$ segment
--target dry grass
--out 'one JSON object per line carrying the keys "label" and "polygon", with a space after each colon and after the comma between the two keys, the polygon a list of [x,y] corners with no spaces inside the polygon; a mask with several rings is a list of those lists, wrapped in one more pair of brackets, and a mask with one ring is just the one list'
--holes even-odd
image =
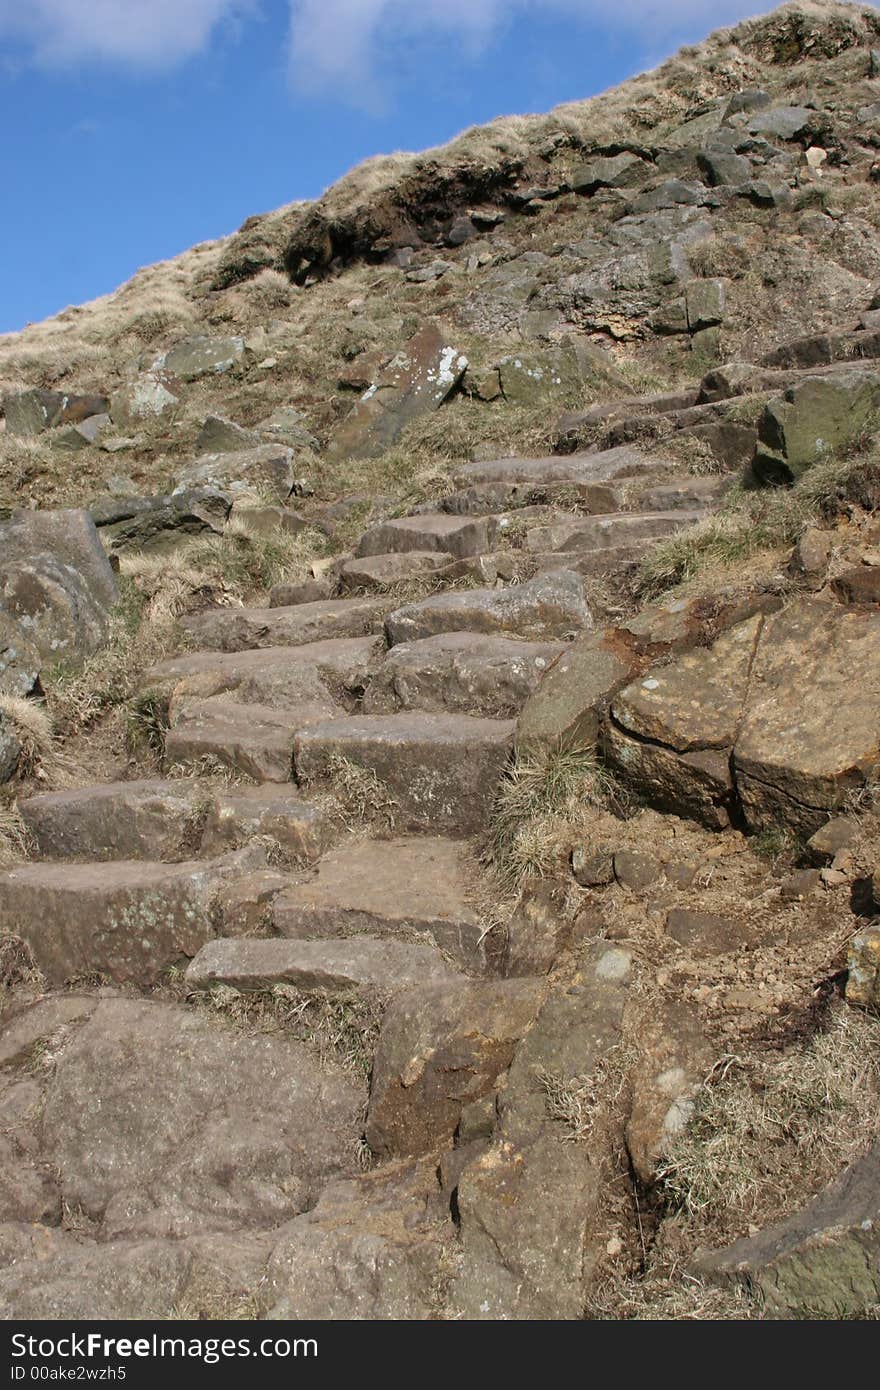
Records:
{"label": "dry grass", "polygon": [[381,831],[393,832],[396,818],[397,804],[390,791],[373,770],[359,766],[341,754],[331,753],[326,760],[324,775],[330,786],[338,812],[346,826],[367,825]]}
{"label": "dry grass", "polygon": [[0,868],[6,868],[28,859],[33,851],[33,843],[25,825],[14,803],[4,804],[0,803]]}
{"label": "dry grass", "polygon": [[55,724],[51,710],[36,700],[0,694],[0,714],[20,744],[20,751],[16,773],[17,779],[21,781],[35,780],[48,786],[64,785],[68,777],[68,768],[57,744]]}
{"label": "dry grass", "polygon": [[678,585],[699,579],[709,585],[721,573],[764,557],[769,565],[779,556],[779,552],[795,543],[806,528],[845,504],[847,493],[873,464],[870,457],[855,455],[844,458],[831,458],[813,467],[790,488],[749,488],[741,485],[729,490],[719,511],[654,548],[641,570],[638,586],[639,596],[646,599],[659,596]]}
{"label": "dry grass", "polygon": [[0,932],[0,1009],[2,1009],[4,995],[7,991],[20,987],[41,992],[45,987],[45,981],[35,962],[30,948],[19,936],[9,932]]}
{"label": "dry grass", "polygon": [[685,1213],[695,1238],[718,1245],[744,1233],[750,1225],[766,1226],[798,1209],[872,1143],[880,1131],[880,1020],[840,1005],[827,1030],[782,1056],[726,1057],[701,1089],[692,1121],[672,1145],[658,1180],[668,1205]]}
{"label": "dry grass", "polygon": [[496,799],[489,855],[503,885],[513,890],[529,877],[546,875],[566,859],[574,841],[587,830],[592,810],[599,807],[623,812],[626,805],[624,793],[592,749],[555,749],[517,757],[506,773]]}
{"label": "dry grass", "polygon": [[363,1076],[369,1075],[387,998],[378,992],[371,997],[356,993],[327,994],[320,992],[305,993],[291,985],[279,984],[269,989],[244,992],[222,984],[195,996],[195,1002],[230,1019],[236,1026],[265,1033],[279,1033],[314,1046],[325,1061],[332,1061]]}
{"label": "dry grass", "polygon": [[587,1320],[654,1320],[695,1321],[748,1320],[760,1317],[760,1309],[744,1290],[732,1287],[718,1288],[706,1284],[673,1261],[651,1258],[645,1271],[639,1274],[612,1268],[605,1272],[591,1288],[585,1311]]}
{"label": "dry grass", "polygon": [[628,1049],[621,1044],[600,1060],[594,1070],[587,1076],[564,1077],[542,1070],[537,1074],[543,1090],[548,1118],[564,1126],[565,1138],[571,1141],[587,1140],[602,1121],[615,1112],[627,1089],[629,1067],[633,1059]]}

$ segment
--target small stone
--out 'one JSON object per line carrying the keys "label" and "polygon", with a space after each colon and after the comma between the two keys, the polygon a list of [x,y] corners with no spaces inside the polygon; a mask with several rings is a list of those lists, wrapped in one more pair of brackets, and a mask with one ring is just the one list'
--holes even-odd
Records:
{"label": "small stone", "polygon": [[614,859],[611,851],[590,851],[581,845],[572,849],[571,866],[573,876],[579,885],[586,888],[606,886],[614,880]]}
{"label": "small stone", "polygon": [[826,867],[820,870],[820,878],[827,888],[832,888],[841,887],[849,881],[849,875],[831,867]]}
{"label": "small stone", "polygon": [[783,901],[790,902],[799,901],[811,896],[818,890],[821,880],[819,871],[815,869],[804,869],[793,874],[784,881],[780,888],[780,894]]}
{"label": "small stone", "polygon": [[620,885],[634,892],[640,892],[652,886],[661,876],[662,870],[658,862],[648,856],[632,851],[625,850],[617,852],[614,856],[614,875]]}

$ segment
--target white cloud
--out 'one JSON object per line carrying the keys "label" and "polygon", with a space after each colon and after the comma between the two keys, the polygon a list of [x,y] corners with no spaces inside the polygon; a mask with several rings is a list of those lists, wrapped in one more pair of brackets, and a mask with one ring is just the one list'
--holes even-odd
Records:
{"label": "white cloud", "polygon": [[774,0],[659,0],[290,0],[291,22],[289,43],[291,70],[296,84],[311,88],[346,83],[353,98],[369,93],[380,71],[393,80],[395,55],[401,55],[405,41],[435,32],[459,37],[466,48],[487,43],[503,25],[520,15],[542,10],[562,14],[580,22],[572,34],[573,42],[583,41],[591,24],[601,24],[606,34],[635,35],[652,42],[680,32],[687,25],[696,26],[696,38],[722,26],[774,6]]}
{"label": "white cloud", "polygon": [[95,58],[113,63],[160,68],[169,67],[202,51],[221,22],[239,19],[254,11],[258,0],[0,0],[0,37],[22,41],[36,61],[49,65],[68,65]]}

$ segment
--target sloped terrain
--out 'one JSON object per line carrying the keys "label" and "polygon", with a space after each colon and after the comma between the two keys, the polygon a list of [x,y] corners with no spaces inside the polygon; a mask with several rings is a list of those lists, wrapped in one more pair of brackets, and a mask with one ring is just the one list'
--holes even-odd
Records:
{"label": "sloped terrain", "polygon": [[880,14],[853,5],[801,3],[744,24],[591,101],[470,131],[441,151],[369,161],[316,202],[253,218],[234,236],[142,272],[114,294],[0,341],[0,794],[0,1104],[0,1307],[5,1317],[190,1317],[480,1319],[875,1317],[880,1300],[880,800],[880,164]]}

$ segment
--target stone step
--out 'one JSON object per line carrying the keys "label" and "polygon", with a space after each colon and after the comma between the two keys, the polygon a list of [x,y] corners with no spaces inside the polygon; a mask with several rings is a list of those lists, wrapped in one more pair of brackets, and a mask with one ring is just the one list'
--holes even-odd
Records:
{"label": "stone step", "polygon": [[242,991],[264,990],[284,983],[305,993],[333,995],[355,993],[392,996],[426,983],[443,985],[460,979],[434,946],[362,937],[336,940],[322,940],[217,938],[205,944],[187,969],[186,980],[191,989],[207,990],[220,983]]}
{"label": "stone step", "polygon": [[391,646],[454,631],[467,631],[485,634],[508,634],[531,640],[563,639],[592,625],[592,617],[583,580],[571,571],[561,570],[556,573],[538,576],[524,583],[500,589],[450,590],[402,607],[388,615],[385,634]]}
{"label": "stone step", "polygon": [[235,872],[220,862],[183,862],[175,864],[127,860],[111,862],[23,864],[0,875],[0,930],[21,936],[32,950],[37,965],[50,987],[59,987],[79,976],[105,975],[115,983],[151,986],[172,966],[193,955],[214,934],[211,904],[221,882]]}
{"label": "stone step", "polygon": [[306,864],[314,863],[334,840],[337,833],[337,824],[327,808],[309,801],[293,785],[269,784],[235,787],[215,794],[204,822],[201,850],[204,855],[217,855],[245,844],[257,837],[267,837],[277,843],[286,860]]}
{"label": "stone step", "polygon": [[347,561],[340,570],[340,580],[344,587],[350,590],[368,592],[380,592],[395,585],[432,576],[452,564],[455,558],[447,551],[405,551],[371,556]]}
{"label": "stone step", "polygon": [[469,464],[460,468],[454,475],[455,486],[460,489],[496,484],[538,487],[556,483],[575,482],[588,484],[609,483],[618,479],[638,477],[646,472],[676,467],[674,460],[630,446],[565,456],[555,455],[538,458],[509,458]]}
{"label": "stone step", "polygon": [[480,872],[472,852],[460,841],[422,837],[403,837],[381,842],[367,841],[343,845],[322,858],[314,878],[285,890],[274,900],[274,928],[282,937],[329,938],[364,933],[373,937],[426,935],[466,969],[481,969],[484,962],[484,921],[472,904],[473,889]]}
{"label": "stone step", "polygon": [[280,710],[263,705],[237,703],[223,696],[202,700],[188,699],[175,706],[175,722],[165,735],[165,764],[187,766],[205,758],[215,759],[224,766],[262,782],[286,782],[291,780],[293,743],[297,732],[309,724],[324,724],[335,716],[331,700]]}
{"label": "stone step", "polygon": [[692,511],[714,507],[731,484],[731,478],[722,474],[700,477],[689,477],[657,484],[637,493],[633,501],[633,509],[641,513],[648,512],[668,513],[678,510]]}
{"label": "stone step", "polygon": [[200,838],[198,802],[201,792],[192,782],[180,780],[146,779],[127,782],[115,782],[76,789],[38,794],[19,803],[19,813],[42,858],[53,860],[88,860],[107,861],[125,859],[177,860],[191,858]]}
{"label": "stone step", "polygon": [[662,539],[702,519],[706,514],[705,510],[682,509],[664,512],[638,513],[620,513],[599,517],[578,517],[528,529],[526,537],[527,550],[537,552],[552,551],[561,552],[606,549],[635,541]]}
{"label": "stone step", "polygon": [[538,575],[547,575],[561,570],[572,571],[585,577],[600,578],[610,581],[624,580],[640,565],[658,542],[657,538],[648,537],[625,545],[561,551],[539,551],[528,555]]}
{"label": "stone step", "polygon": [[376,778],[393,799],[396,828],[465,837],[483,831],[489,819],[495,792],[509,757],[514,728],[514,721],[499,721],[449,714],[406,713],[341,718],[301,730],[294,741],[294,770],[299,784],[326,782],[334,758],[340,758]]}
{"label": "stone step", "polygon": [[440,504],[446,512],[457,515],[476,516],[499,513],[537,505],[548,505],[563,508],[571,508],[587,514],[615,511],[620,504],[620,493],[611,484],[564,477],[550,482],[503,482],[485,483],[459,490],[443,498]]}
{"label": "stone step", "polygon": [[587,427],[609,424],[621,418],[639,415],[661,415],[682,410],[699,403],[700,395],[700,382],[676,391],[657,393],[594,405],[585,411],[568,413],[560,417],[555,430],[562,437],[572,431],[576,433]]}
{"label": "stone step", "polygon": [[181,698],[188,696],[208,697],[234,691],[243,703],[251,702],[282,708],[301,703],[305,693],[316,691],[309,673],[316,672],[324,687],[341,700],[349,693],[357,696],[384,655],[385,643],[381,637],[368,636],[311,643],[295,647],[268,647],[230,653],[210,651],[183,654],[150,667],[141,680],[140,693]]}
{"label": "stone step", "polygon": [[497,530],[497,520],[491,517],[476,519],[429,513],[381,522],[364,533],[357,548],[357,558],[412,551],[440,551],[459,559],[478,555],[491,549]]}
{"label": "stone step", "polygon": [[217,607],[181,619],[181,626],[194,646],[203,650],[236,652],[248,649],[305,645],[339,638],[354,638],[378,632],[393,600],[385,597],[335,599],[275,608],[241,608]]}
{"label": "stone step", "polygon": [[545,671],[565,649],[565,644],[528,642],[467,632],[452,632],[394,646],[367,689],[363,704],[364,713],[389,713],[399,709],[464,712],[495,718],[512,718],[539,683]]}

